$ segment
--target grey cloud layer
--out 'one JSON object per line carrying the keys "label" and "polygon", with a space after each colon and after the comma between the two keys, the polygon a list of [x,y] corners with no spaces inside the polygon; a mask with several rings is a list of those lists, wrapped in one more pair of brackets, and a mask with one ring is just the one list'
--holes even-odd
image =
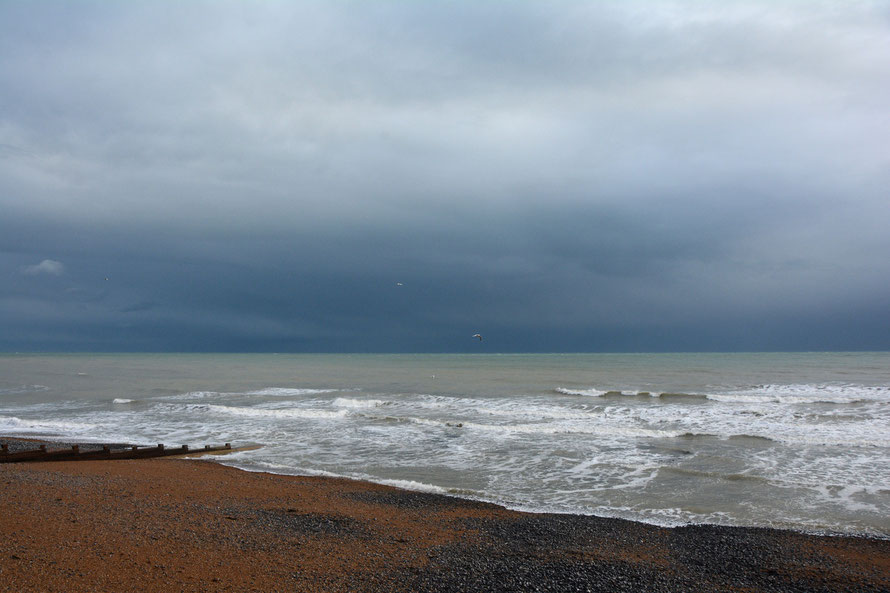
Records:
{"label": "grey cloud layer", "polygon": [[[460,349],[465,330],[495,327],[505,338],[503,349],[890,347],[886,341],[890,239],[886,188],[890,186],[889,120],[885,97],[890,96],[890,13],[881,2],[703,2],[491,3],[125,3],[4,3],[0,9],[0,209],[0,271],[11,280],[0,292],[0,319],[16,330],[0,347],[50,346],[55,335],[106,348],[339,349]],[[47,258],[63,263],[66,277],[24,277],[19,270]],[[814,338],[796,343],[801,327],[811,325]],[[838,327],[856,328],[837,343]]]}

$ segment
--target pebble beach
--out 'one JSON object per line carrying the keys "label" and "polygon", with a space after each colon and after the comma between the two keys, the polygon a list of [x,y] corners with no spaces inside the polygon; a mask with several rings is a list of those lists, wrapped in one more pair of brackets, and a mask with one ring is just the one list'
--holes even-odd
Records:
{"label": "pebble beach", "polygon": [[565,514],[522,513],[491,504],[352,480],[247,472],[205,460],[157,459],[0,464],[0,592],[145,592],[254,591],[258,592],[417,591],[693,592],[698,591],[890,592],[890,541],[877,538],[816,535],[780,530],[698,525],[668,528],[611,518]]}

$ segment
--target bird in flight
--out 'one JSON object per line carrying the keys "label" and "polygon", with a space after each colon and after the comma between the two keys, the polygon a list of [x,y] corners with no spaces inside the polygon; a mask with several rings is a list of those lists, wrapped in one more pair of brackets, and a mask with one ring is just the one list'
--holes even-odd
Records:
{"label": "bird in flight", "polygon": [[477,333],[472,336],[474,338],[478,338],[479,341],[482,341],[483,339],[482,335],[478,333]]}

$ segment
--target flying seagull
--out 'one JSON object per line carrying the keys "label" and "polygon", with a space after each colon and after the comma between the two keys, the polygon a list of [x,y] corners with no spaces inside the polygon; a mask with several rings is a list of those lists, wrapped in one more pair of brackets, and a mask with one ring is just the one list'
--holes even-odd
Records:
{"label": "flying seagull", "polygon": [[480,342],[481,341],[483,340],[482,334],[477,333],[472,336],[474,338],[478,338]]}

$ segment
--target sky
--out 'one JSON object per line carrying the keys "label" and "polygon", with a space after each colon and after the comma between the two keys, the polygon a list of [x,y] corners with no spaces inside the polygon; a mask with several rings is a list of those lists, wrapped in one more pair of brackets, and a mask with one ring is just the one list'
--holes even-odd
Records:
{"label": "sky", "polygon": [[68,2],[0,1],[0,351],[512,352],[617,351],[890,350],[890,4],[883,0],[650,0],[464,1]]}

